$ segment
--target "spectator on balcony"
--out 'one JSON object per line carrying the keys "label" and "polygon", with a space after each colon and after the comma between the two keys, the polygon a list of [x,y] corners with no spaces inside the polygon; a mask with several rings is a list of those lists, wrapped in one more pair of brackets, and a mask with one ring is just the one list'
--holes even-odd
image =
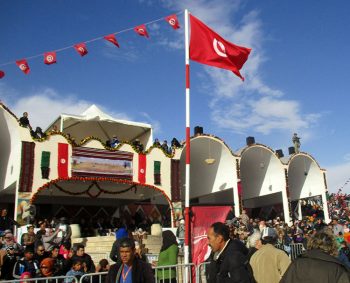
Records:
{"label": "spectator on balcony", "polygon": [[161,146],[162,150],[163,149],[167,154],[169,149],[167,142],[167,140],[164,140]]}
{"label": "spectator on balcony", "polygon": [[28,113],[26,112],[24,112],[22,117],[19,120],[19,122],[20,126],[25,127],[30,127],[30,125],[28,117]]}
{"label": "spectator on balcony", "polygon": [[141,143],[139,139],[135,139],[132,144],[136,149],[138,152],[143,152],[144,148],[143,144]]}
{"label": "spectator on balcony", "polygon": [[109,142],[111,148],[113,148],[118,147],[116,146],[120,143],[117,136],[115,134]]}
{"label": "spectator on balcony", "polygon": [[155,138],[153,145],[154,146],[161,147],[161,145],[158,138]]}
{"label": "spectator on balcony", "polygon": [[36,127],[36,129],[34,132],[32,129],[31,133],[32,137],[36,139],[38,139],[45,138],[46,136],[46,134],[41,131],[43,130],[39,127]]}

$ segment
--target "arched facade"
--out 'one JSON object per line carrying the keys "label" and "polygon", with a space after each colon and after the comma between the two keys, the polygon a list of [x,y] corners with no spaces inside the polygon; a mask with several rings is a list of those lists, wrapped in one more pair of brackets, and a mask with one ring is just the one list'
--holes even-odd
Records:
{"label": "arched facade", "polygon": [[[8,194],[14,199],[7,202],[14,202],[16,211],[20,200],[25,197],[27,201],[40,191],[38,201],[54,197],[58,198],[77,193],[74,197],[82,204],[87,200],[99,198],[107,200],[113,199],[113,192],[127,190],[117,199],[141,200],[157,198],[179,211],[184,202],[186,143],[169,152],[156,145],[146,146],[152,144],[151,129],[144,136],[146,147],[141,151],[132,143],[138,139],[121,141],[116,148],[109,148],[104,141],[107,136],[89,136],[76,143],[66,133],[54,130],[48,131],[46,138],[33,139],[28,128],[21,127],[16,116],[0,102],[0,139],[2,146],[0,150],[1,157],[0,164],[3,169],[0,174],[0,193],[2,202]],[[286,222],[290,221],[290,202],[312,196],[321,196],[326,205],[326,187],[325,170],[321,169],[314,158],[306,153],[291,154],[290,160],[282,161],[270,147],[260,144],[254,144],[247,146],[238,153],[234,153],[220,138],[210,135],[200,134],[191,138],[190,197],[192,204],[225,205],[235,205],[235,214],[240,215],[242,203],[244,207],[253,208],[282,204]],[[121,178],[103,170],[102,177],[90,170],[83,180],[75,168],[79,151],[90,151],[100,159],[126,160],[123,156],[128,156],[128,175]],[[45,153],[51,157],[45,162],[49,175],[45,177],[42,170]],[[59,149],[62,144],[65,148],[67,156],[61,159]],[[61,164],[67,164],[64,177],[59,171]],[[134,128],[139,125],[141,134],[146,126],[132,122]],[[329,220],[327,206],[324,204],[325,218]],[[30,159],[24,149],[30,144]],[[109,133],[114,133],[113,125],[109,125]],[[241,184],[241,196],[238,190],[238,183]],[[101,191],[114,187],[111,191]],[[74,132],[69,134],[74,139]],[[97,116],[105,114],[98,112]],[[133,191],[127,189],[133,186]],[[50,184],[50,190],[46,190]]]}
{"label": "arched facade", "polygon": [[[213,136],[205,135],[200,135],[191,138],[191,154],[190,177],[190,199],[198,198],[198,203],[213,204],[218,203],[231,205],[234,203],[238,214],[239,212],[239,201],[237,184],[238,180],[237,175],[236,159],[238,159],[222,140]],[[185,177],[185,166],[186,144],[182,149],[180,157],[180,186],[184,191]],[[208,159],[214,159],[213,164],[208,164]]]}
{"label": "arched facade", "polygon": [[[324,173],[317,162],[313,157],[306,153],[299,153],[292,156],[289,161],[288,166],[288,176],[290,197],[292,201],[318,196],[321,196],[323,204],[323,208],[325,213],[325,220],[329,222],[328,210],[326,196],[326,189],[324,179]],[[300,203],[299,205],[299,214],[301,218]]]}
{"label": "arched facade", "polygon": [[288,201],[286,189],[287,185],[285,175],[285,166],[276,155],[274,151],[264,145],[256,144],[247,147],[241,152],[240,167],[240,172],[242,187],[242,197],[245,207],[252,208],[271,205],[279,203],[283,203],[283,210],[286,223],[290,221],[288,205]]}

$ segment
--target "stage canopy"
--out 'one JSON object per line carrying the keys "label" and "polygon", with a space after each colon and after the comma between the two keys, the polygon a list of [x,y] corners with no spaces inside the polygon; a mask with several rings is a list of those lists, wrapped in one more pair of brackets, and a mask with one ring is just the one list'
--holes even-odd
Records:
{"label": "stage canopy", "polygon": [[138,138],[145,147],[151,146],[153,140],[152,133],[152,127],[148,124],[115,119],[107,114],[101,111],[96,105],[92,105],[84,112],[80,115],[62,114],[48,127],[46,131],[52,130],[55,128],[64,133],[69,134],[78,142],[87,137],[94,137],[99,138],[104,142],[112,138],[114,135],[118,137],[119,141],[129,141],[131,142]]}

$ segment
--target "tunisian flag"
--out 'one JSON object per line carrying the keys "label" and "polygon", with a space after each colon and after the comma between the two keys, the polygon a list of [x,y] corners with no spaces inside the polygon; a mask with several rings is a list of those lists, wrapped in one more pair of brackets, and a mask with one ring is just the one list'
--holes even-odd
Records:
{"label": "tunisian flag", "polygon": [[178,19],[176,14],[172,14],[174,15],[171,15],[167,17],[166,16],[166,20],[173,28],[174,29],[178,29],[180,28]]}
{"label": "tunisian flag", "polygon": [[139,183],[140,183],[144,184],[146,181],[146,155],[144,154],[139,154],[138,174],[138,179]]}
{"label": "tunisian flag", "polygon": [[56,63],[56,52],[46,52],[44,55],[44,63],[48,65]]}
{"label": "tunisian flag", "polygon": [[190,47],[190,52],[189,56],[191,60],[204,64],[216,67],[230,70],[244,81],[244,79],[239,71],[247,60],[252,49],[239,46],[227,41],[211,29],[194,16],[190,15],[191,30]]}
{"label": "tunisian flag", "polygon": [[80,43],[75,45],[74,46],[74,47],[78,53],[82,56],[84,56],[88,54],[88,51],[85,43]]}
{"label": "tunisian flag", "polygon": [[149,38],[149,35],[147,31],[146,26],[142,24],[143,25],[140,25],[134,28],[134,31],[140,35],[140,36],[144,36],[148,38]]}
{"label": "tunisian flag", "polygon": [[17,66],[26,74],[27,74],[31,71],[30,70],[28,63],[26,59],[24,59],[16,61]]}
{"label": "tunisian flag", "polygon": [[68,144],[62,143],[58,143],[58,177],[61,178],[67,178],[68,176]]}
{"label": "tunisian flag", "polygon": [[120,47],[118,42],[114,34],[109,34],[111,35],[104,36],[104,39],[112,43],[117,47],[119,48]]}

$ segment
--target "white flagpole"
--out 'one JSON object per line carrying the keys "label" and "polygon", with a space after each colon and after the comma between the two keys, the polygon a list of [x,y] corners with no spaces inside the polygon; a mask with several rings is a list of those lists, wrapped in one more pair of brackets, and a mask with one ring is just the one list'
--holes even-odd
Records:
{"label": "white flagpole", "polygon": [[190,194],[189,196],[190,188],[190,76],[189,53],[189,22],[188,11],[189,10],[185,9],[184,18],[185,16],[185,53],[186,75],[186,159],[185,192],[185,212],[184,210],[185,218],[185,232],[184,255],[184,263],[187,264],[189,263],[189,241],[190,243],[189,236],[190,225],[189,208],[189,202]]}

